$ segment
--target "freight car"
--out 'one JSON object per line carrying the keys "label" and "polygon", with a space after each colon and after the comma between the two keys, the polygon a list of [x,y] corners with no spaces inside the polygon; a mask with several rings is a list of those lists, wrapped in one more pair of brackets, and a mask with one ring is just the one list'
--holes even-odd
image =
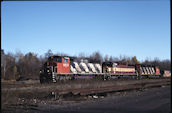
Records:
{"label": "freight car", "polygon": [[91,63],[87,61],[83,60],[79,61],[79,62],[74,59],[75,58],[64,56],[52,56],[50,57],[49,57],[46,63],[45,63],[40,71],[40,81],[41,83],[48,82],[55,82],[58,80],[62,80],[78,78],[89,78],[91,77],[107,79],[117,77],[154,77],[159,77],[160,75],[160,71],[158,67],[156,66],[136,64],[138,65],[129,65],[127,64],[125,65],[113,62],[103,62],[102,64],[98,63]]}
{"label": "freight car", "polygon": [[162,76],[163,77],[171,77],[171,72],[168,70],[163,70],[162,72],[161,70]]}

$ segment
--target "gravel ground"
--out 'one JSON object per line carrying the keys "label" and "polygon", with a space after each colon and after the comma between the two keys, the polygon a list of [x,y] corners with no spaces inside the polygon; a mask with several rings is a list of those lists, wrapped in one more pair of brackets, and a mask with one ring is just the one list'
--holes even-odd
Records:
{"label": "gravel ground", "polygon": [[52,113],[94,113],[92,112],[101,113],[169,113],[170,111],[170,104],[171,96],[170,87],[164,87],[162,88],[154,88],[146,90],[142,92],[138,92],[122,93],[124,94],[110,96],[103,99],[98,99],[75,104],[70,104],[62,106],[64,107],[59,107],[52,109],[49,107],[50,109],[49,110],[45,109],[41,111],[44,112],[48,112],[48,111]]}
{"label": "gravel ground", "polygon": [[169,113],[171,109],[170,107],[171,105],[171,90],[170,86],[162,86],[164,87],[146,89],[142,91],[119,92],[117,93],[111,94],[105,97],[106,96],[93,96],[83,97],[70,99],[51,100],[51,97],[48,101],[46,100],[29,99],[25,99],[19,98],[20,99],[18,104],[10,104],[2,109],[2,113],[17,113],[21,112],[26,113],[48,113],[46,112],[53,113]]}

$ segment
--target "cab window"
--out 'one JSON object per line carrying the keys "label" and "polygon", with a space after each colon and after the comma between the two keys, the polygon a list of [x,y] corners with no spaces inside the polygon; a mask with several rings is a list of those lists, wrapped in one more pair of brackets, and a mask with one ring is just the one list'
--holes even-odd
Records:
{"label": "cab window", "polygon": [[64,62],[67,63],[68,61],[68,59],[64,59]]}
{"label": "cab window", "polygon": [[58,62],[62,62],[61,58],[59,57],[54,57],[52,61]]}
{"label": "cab window", "polygon": [[58,57],[60,58],[57,58],[57,62],[61,62],[60,63],[62,62],[62,58]]}

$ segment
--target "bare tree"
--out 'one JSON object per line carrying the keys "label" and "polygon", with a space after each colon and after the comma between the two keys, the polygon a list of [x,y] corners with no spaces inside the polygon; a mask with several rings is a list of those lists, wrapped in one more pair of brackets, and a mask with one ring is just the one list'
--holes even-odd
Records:
{"label": "bare tree", "polygon": [[119,62],[120,61],[118,57],[113,57],[113,61],[115,62]]}
{"label": "bare tree", "polygon": [[109,61],[112,62],[113,62],[113,60],[112,56],[110,56]]}
{"label": "bare tree", "polygon": [[36,54],[30,52],[28,53],[24,56],[20,58],[17,64],[17,65],[19,68],[19,73],[21,76],[30,77],[30,78],[33,77],[38,77],[39,73],[40,65],[41,63]]}
{"label": "bare tree", "polygon": [[155,60],[151,60],[147,58],[147,60],[146,58],[144,62],[142,62],[142,64],[151,65],[160,66],[158,67],[162,70],[171,70],[171,60],[166,59],[164,60],[160,60],[160,59],[156,57],[156,58],[153,59]]}
{"label": "bare tree", "polygon": [[50,48],[45,54],[45,58],[47,58],[53,55],[52,51],[51,50]]}
{"label": "bare tree", "polygon": [[133,56],[131,60],[132,64],[139,64],[139,62],[136,57],[137,56]]}
{"label": "bare tree", "polygon": [[90,62],[94,62],[101,63],[103,62],[103,58],[101,53],[99,51],[95,51],[97,52],[94,52],[90,55],[89,60],[90,58]]}
{"label": "bare tree", "polygon": [[[19,51],[18,51],[14,54],[10,53],[6,54],[1,49],[1,78],[8,79],[15,79],[20,76],[32,78],[37,78],[39,77],[39,73],[40,67],[41,66],[45,63],[48,57],[53,55],[52,51],[50,50],[48,50],[45,54],[38,57],[37,54],[30,52],[24,55],[24,54]],[[72,57],[78,59],[84,58],[88,59],[89,57],[89,62],[96,63],[102,63],[104,59],[104,61],[121,62],[127,64],[125,63],[134,64],[140,63],[137,58],[136,56],[130,57],[123,55],[123,56],[121,55],[118,57],[109,56],[107,55],[103,58],[101,53],[97,51],[95,52],[94,52],[88,57],[84,54],[86,53],[80,53],[78,57],[78,58],[76,57],[78,56]],[[146,64],[160,66],[158,67],[162,70],[171,70],[171,60],[165,59],[166,60],[161,60],[157,57],[153,59],[155,60],[145,59],[146,60],[142,62],[142,64]],[[67,56],[67,54],[61,53],[58,54],[61,55]]]}
{"label": "bare tree", "polygon": [[5,55],[5,59],[4,68],[4,79],[14,79],[15,78],[15,74],[14,73],[13,68],[16,64],[15,63],[15,59],[13,54],[11,53],[7,53],[9,54]]}
{"label": "bare tree", "polygon": [[79,52],[78,58],[86,58],[86,57],[85,53],[81,52],[80,54]]}
{"label": "bare tree", "polygon": [[104,60],[106,62],[110,61],[109,60],[109,59],[108,55],[105,55]]}

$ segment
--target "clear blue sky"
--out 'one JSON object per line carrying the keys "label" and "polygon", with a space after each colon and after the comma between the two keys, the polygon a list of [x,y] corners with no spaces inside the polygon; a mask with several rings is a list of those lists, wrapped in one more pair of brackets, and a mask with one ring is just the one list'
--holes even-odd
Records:
{"label": "clear blue sky", "polygon": [[25,54],[26,53],[31,52],[38,53],[38,55],[43,55],[49,49],[51,49],[53,53],[66,53],[69,55],[77,55],[82,52],[86,53],[88,55],[95,51],[98,51],[104,55],[111,55],[117,57],[120,55],[132,56],[136,55],[139,60],[143,60],[147,57],[153,59],[157,57],[162,60],[165,59],[170,59],[170,0],[138,0],[140,1],[132,0],[127,1],[125,0],[120,0],[118,1],[58,1],[54,2],[28,1],[21,2],[16,1],[10,2],[1,2],[1,48],[5,50],[5,53],[10,52],[14,53],[19,50]]}

